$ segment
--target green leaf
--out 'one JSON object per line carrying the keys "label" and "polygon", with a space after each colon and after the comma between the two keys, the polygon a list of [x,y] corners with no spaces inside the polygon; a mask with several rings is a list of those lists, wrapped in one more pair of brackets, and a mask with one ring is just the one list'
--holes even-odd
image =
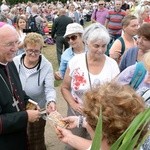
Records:
{"label": "green leaf", "polygon": [[[129,141],[129,139],[127,142],[120,146],[118,150],[133,150],[140,136],[141,132],[140,132],[136,135],[135,136],[132,140]],[[142,131],[142,130],[141,129],[141,131]]]}
{"label": "green leaf", "polygon": [[[133,148],[136,144],[144,127],[145,127],[150,120],[150,109],[146,109],[145,111],[140,113],[140,114],[136,116],[134,120],[132,121],[130,125],[127,129],[119,138],[111,147],[110,150],[131,150],[129,149],[133,150]],[[138,133],[137,132],[139,129],[142,125],[143,125],[143,126],[140,132]],[[136,133],[138,134],[136,135],[135,135]]]}
{"label": "green leaf", "polygon": [[124,142],[127,140],[131,140],[134,136],[137,131],[141,126],[145,124],[146,120],[149,120],[150,118],[150,109],[147,109],[143,112],[142,112],[137,116],[135,118],[131,123],[129,127],[129,131],[128,131],[126,136],[123,141]]}
{"label": "green leaf", "polygon": [[[149,123],[150,119],[150,107],[143,112],[139,113],[134,119],[126,130],[118,139],[110,148],[110,150],[133,150],[138,141],[139,138],[141,133],[145,126]],[[100,108],[100,113],[98,123],[96,127],[95,134],[92,145],[91,150],[99,150],[101,146],[102,136],[102,112]],[[150,132],[148,132],[143,138],[142,143],[141,141],[137,147],[137,149],[140,149],[140,147],[144,141],[150,134]]]}
{"label": "green leaf", "polygon": [[100,106],[100,113],[98,121],[96,128],[94,137],[93,142],[91,148],[91,150],[100,150],[101,146],[102,138],[102,110]]}
{"label": "green leaf", "polygon": [[[128,135],[126,135],[130,128],[132,128],[132,125],[131,124],[134,122],[133,126],[134,125],[139,124],[140,121],[143,116],[142,117],[142,113],[140,113],[137,118],[136,120],[140,120],[138,122],[134,120],[136,119],[133,120],[133,121],[123,134],[122,134],[116,142],[111,146],[111,150],[115,150],[120,148],[118,147],[122,144],[123,140],[125,142],[126,139],[128,139],[130,138],[126,136]],[[135,122],[136,122],[136,123],[135,124]],[[135,128],[135,127],[134,126],[134,128]]]}
{"label": "green leaf", "polygon": [[144,143],[148,136],[150,136],[150,131],[148,131],[146,135],[142,138],[141,142],[138,144],[137,149],[140,149],[141,145]]}

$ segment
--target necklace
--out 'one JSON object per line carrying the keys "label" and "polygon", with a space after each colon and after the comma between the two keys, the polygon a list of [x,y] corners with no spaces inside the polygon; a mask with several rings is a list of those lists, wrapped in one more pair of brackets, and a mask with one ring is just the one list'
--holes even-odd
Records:
{"label": "necklace", "polygon": [[[1,80],[2,79],[6,86],[8,90],[11,94],[12,96],[12,90],[11,92],[12,89],[10,91],[10,89],[7,84],[5,80],[0,73]],[[11,87],[12,88],[12,85],[10,85]]]}
{"label": "necklace", "polygon": [[[7,75],[10,87],[10,89],[9,90],[12,95],[14,94],[13,91],[12,82],[10,76],[9,71],[7,67],[8,66],[5,66],[6,74]],[[8,88],[8,85],[7,86]]]}
{"label": "necklace", "polygon": [[86,63],[86,65],[88,73],[88,77],[90,85],[90,89],[92,90],[91,80],[89,72],[89,69],[87,57],[87,53],[85,53]]}

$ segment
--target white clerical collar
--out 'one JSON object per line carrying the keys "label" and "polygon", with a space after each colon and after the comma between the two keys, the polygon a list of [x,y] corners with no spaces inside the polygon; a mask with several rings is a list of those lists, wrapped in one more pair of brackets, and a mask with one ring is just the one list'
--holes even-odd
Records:
{"label": "white clerical collar", "polygon": [[0,62],[0,64],[6,66],[8,63],[9,62],[5,63]]}

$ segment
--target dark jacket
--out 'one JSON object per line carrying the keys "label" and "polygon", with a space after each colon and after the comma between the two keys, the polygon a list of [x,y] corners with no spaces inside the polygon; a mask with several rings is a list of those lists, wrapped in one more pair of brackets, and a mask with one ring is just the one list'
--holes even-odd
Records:
{"label": "dark jacket", "polygon": [[128,67],[136,63],[137,62],[138,48],[139,47],[133,47],[131,48],[125,52],[121,59],[119,66],[120,70],[120,72],[121,72]]}
{"label": "dark jacket", "polygon": [[15,66],[13,62],[9,63],[8,62],[9,74],[10,74],[13,85],[15,85],[17,92],[18,100],[19,104],[18,105],[20,110],[18,112],[17,109],[14,105],[13,107],[13,101],[11,91],[12,91],[9,84],[8,79],[3,69],[3,67],[4,66],[0,65],[0,150],[27,150],[27,139],[26,130],[28,119],[27,112],[25,111],[25,107],[26,103],[29,98],[22,89],[20,80]]}
{"label": "dark jacket", "polygon": [[63,16],[58,16],[60,17],[56,18],[52,26],[52,30],[51,35],[53,39],[56,33],[56,36],[64,36],[65,32],[66,32],[66,28],[68,24],[73,23],[73,20],[69,17],[65,15],[61,15]]}

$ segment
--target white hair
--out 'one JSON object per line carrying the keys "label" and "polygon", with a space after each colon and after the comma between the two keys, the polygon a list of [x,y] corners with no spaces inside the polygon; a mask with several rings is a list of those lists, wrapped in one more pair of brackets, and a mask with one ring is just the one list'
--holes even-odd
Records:
{"label": "white hair", "polygon": [[150,6],[146,5],[141,5],[137,6],[137,7],[135,11],[135,15],[138,17],[140,17],[147,9],[150,10]]}
{"label": "white hair", "polygon": [[89,42],[98,41],[96,40],[101,40],[105,42],[107,44],[109,43],[110,39],[110,38],[109,34],[107,30],[104,26],[99,23],[94,23],[92,24],[86,28],[83,34],[83,39],[84,43]]}

